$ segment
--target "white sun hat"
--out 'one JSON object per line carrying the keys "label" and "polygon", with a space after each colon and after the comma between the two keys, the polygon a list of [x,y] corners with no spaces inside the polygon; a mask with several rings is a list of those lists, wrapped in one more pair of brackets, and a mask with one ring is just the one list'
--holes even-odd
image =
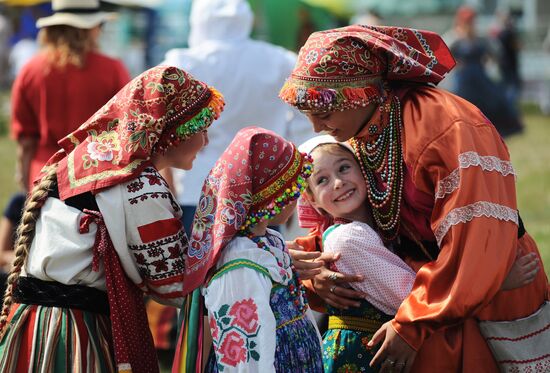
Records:
{"label": "white sun hat", "polygon": [[106,21],[113,19],[116,14],[100,11],[99,0],[52,0],[52,7],[54,14],[50,16],[41,18],[37,20],[36,25],[39,28],[57,25],[66,25],[82,29],[90,29],[95,27]]}

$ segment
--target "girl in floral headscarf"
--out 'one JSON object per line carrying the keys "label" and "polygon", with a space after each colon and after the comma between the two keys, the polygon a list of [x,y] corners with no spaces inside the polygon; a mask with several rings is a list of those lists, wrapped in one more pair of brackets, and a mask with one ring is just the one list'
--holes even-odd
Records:
{"label": "girl in floral headscarf", "polygon": [[[322,372],[320,341],[298,278],[295,273],[283,237],[277,232],[268,228],[268,224],[281,224],[289,217],[311,171],[310,159],[298,151],[294,145],[272,132],[258,127],[249,127],[240,131],[215,165],[205,181],[194,221],[186,268],[190,286],[203,284],[202,293],[208,313],[209,326],[213,340],[213,352],[210,356],[206,370],[210,372]],[[180,371],[201,371],[199,365],[194,367],[179,367]]]}
{"label": "girl in floral headscarf", "polygon": [[[397,27],[353,26],[313,33],[300,51],[296,67],[279,94],[286,102],[304,111],[317,131],[327,131],[339,141],[350,141],[359,161],[367,187],[367,195],[377,230],[386,243],[418,270],[412,291],[400,306],[394,319],[382,327],[374,342],[385,340],[371,364],[381,364],[382,371],[431,371],[444,372],[471,371],[498,372],[497,362],[480,332],[478,320],[515,320],[532,314],[544,305],[550,294],[545,272],[541,267],[532,283],[514,290],[502,292],[501,284],[518,254],[541,258],[535,243],[525,231],[517,210],[514,172],[504,143],[493,126],[474,105],[447,92],[434,87],[456,63],[440,36],[431,32]],[[314,290],[329,304],[342,308],[356,305],[360,294],[339,284],[358,278],[323,269],[314,279]],[[550,363],[550,357],[544,349],[523,349],[527,352],[524,362],[507,362],[522,370],[525,364]],[[313,236],[300,242],[308,249],[320,241]],[[550,328],[543,328],[543,332],[532,334],[542,339],[550,337]],[[526,339],[518,336],[516,346]],[[328,263],[329,255],[320,257]]]}
{"label": "girl in floral headscarf", "polygon": [[157,372],[158,364],[144,309],[143,294],[149,294],[160,302],[178,306],[184,297],[184,255],[188,242],[179,220],[181,210],[158,171],[168,166],[189,169],[197,152],[207,143],[206,129],[223,109],[223,99],[217,91],[177,68],[164,66],[150,69],[131,81],[101,109],[78,129],[60,142],[61,149],[48,163],[27,201],[18,234],[14,266],[9,278],[1,316],[0,371],[46,371]]}

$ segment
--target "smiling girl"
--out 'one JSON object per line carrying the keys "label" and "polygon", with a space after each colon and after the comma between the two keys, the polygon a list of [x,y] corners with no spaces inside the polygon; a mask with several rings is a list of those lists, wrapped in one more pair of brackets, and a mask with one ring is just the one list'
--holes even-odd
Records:
{"label": "smiling girl", "polygon": [[[302,204],[313,207],[319,214],[334,221],[333,225],[326,229],[323,235],[323,251],[341,256],[339,260],[333,264],[331,269],[338,272],[363,276],[361,281],[350,283],[352,288],[364,294],[358,307],[342,309],[327,305],[329,320],[328,330],[323,337],[323,366],[325,372],[351,371],[356,372],[378,371],[379,367],[369,368],[372,357],[368,343],[378,329],[395,315],[404,299],[409,295],[416,277],[416,272],[389,248],[384,244],[380,236],[375,230],[365,184],[360,167],[349,144],[337,142],[334,137],[325,135],[316,137],[301,145],[300,150],[311,155],[313,159],[314,170],[309,180]],[[506,290],[522,286],[524,281],[530,282],[536,273],[536,260],[525,265],[532,258],[527,256],[517,260],[501,289]],[[335,285],[329,290],[334,293]]]}

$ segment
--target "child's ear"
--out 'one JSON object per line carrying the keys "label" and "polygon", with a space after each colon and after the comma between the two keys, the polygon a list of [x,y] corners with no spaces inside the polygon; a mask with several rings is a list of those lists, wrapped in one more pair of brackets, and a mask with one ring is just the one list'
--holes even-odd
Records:
{"label": "child's ear", "polygon": [[303,196],[312,206],[315,202],[315,198],[312,192],[311,192],[308,187],[303,193]]}
{"label": "child's ear", "polygon": [[316,201],[314,196],[312,192],[306,190],[304,193],[305,198],[306,198],[309,203],[316,211],[322,215],[325,215],[326,213],[319,205]]}

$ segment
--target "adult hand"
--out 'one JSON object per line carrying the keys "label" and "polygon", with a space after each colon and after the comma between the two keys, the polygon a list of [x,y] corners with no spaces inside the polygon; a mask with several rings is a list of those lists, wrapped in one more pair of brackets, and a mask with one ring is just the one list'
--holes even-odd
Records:
{"label": "adult hand", "polygon": [[324,262],[316,260],[320,257],[322,253],[317,251],[313,252],[308,252],[303,250],[303,248],[294,241],[287,241],[286,245],[289,250],[289,253],[292,258],[293,264],[301,280],[308,280],[313,278],[313,277],[321,272],[321,268],[324,266]]}
{"label": "adult hand", "polygon": [[370,349],[384,340],[381,347],[373,358],[370,364],[371,368],[380,364],[380,373],[388,372],[397,373],[403,372],[406,373],[410,371],[416,355],[416,351],[405,342],[405,340],[400,337],[391,325],[391,320],[383,325],[373,336],[367,345]]}
{"label": "adult hand", "polygon": [[529,253],[522,256],[518,253],[516,259],[502,285],[501,286],[501,290],[510,290],[522,287],[532,282],[535,278],[540,268],[538,257],[535,253]]}
{"label": "adult hand", "polygon": [[[351,275],[332,271],[325,267],[322,267],[319,274],[315,275],[313,282],[315,292],[328,304],[334,307],[342,309],[346,309],[350,307],[359,307],[360,303],[358,299],[364,298],[365,294],[361,292],[340,285],[352,282],[362,281],[364,277],[361,275]],[[340,258],[340,254],[324,253],[316,260],[320,260],[326,263],[335,262]]]}

